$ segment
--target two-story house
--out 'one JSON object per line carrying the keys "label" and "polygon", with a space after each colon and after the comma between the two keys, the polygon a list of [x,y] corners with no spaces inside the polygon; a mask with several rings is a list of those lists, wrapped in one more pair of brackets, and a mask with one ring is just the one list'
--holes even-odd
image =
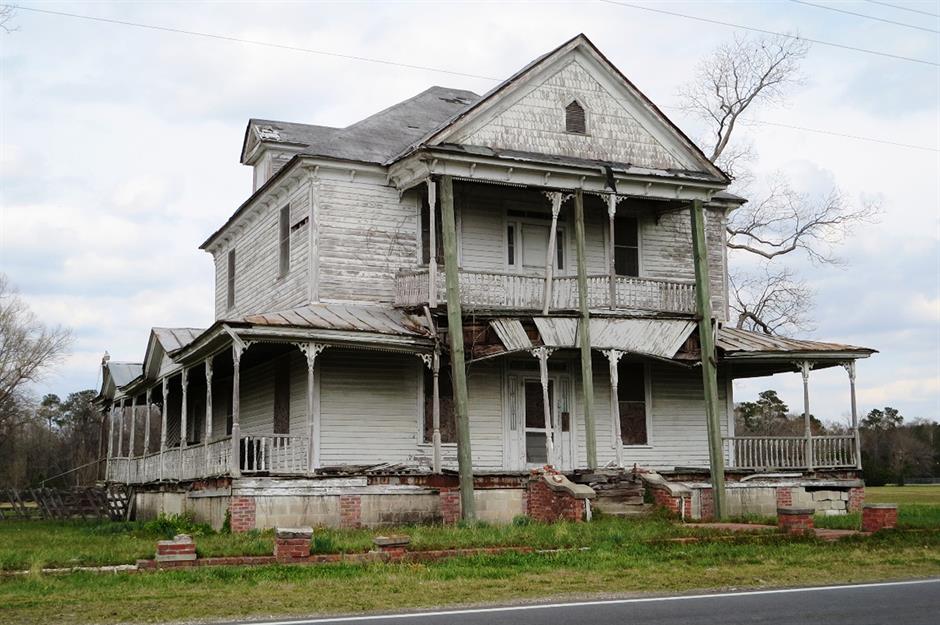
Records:
{"label": "two-story house", "polygon": [[[457,448],[448,336],[460,331],[465,349],[471,459],[479,518],[504,521],[525,512],[525,482],[530,469],[550,464],[574,476],[587,465],[577,268],[579,254],[585,265],[593,387],[594,444],[599,466],[614,474],[640,467],[707,489],[709,459],[698,332],[689,202],[703,202],[712,318],[716,321],[721,432],[726,465],[737,471],[785,470],[846,489],[856,486],[859,464],[857,431],[841,437],[754,439],[734,436],[732,379],[780,372],[846,365],[854,386],[854,362],[873,353],[865,348],[765,336],[728,327],[726,220],[745,200],[724,191],[730,180],[582,34],[536,60],[484,95],[436,86],[346,128],[250,119],[240,160],[254,170],[251,196],[202,245],[215,262],[215,319],[208,329],[153,328],[142,364],[107,363],[101,398],[109,408],[108,480],[136,484],[139,515],[186,509],[219,525],[227,512],[236,528],[292,523],[348,525],[449,518],[441,496],[456,485]],[[454,203],[461,329],[448,325],[441,207],[444,178]],[[580,253],[573,209],[576,194],[583,199],[583,245]],[[814,490],[798,479],[792,487]]]}

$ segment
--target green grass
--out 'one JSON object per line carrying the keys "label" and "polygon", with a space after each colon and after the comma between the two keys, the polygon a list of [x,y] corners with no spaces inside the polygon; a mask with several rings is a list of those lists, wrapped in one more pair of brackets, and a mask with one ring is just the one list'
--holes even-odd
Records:
{"label": "green grass", "polygon": [[867,503],[925,504],[940,505],[940,485],[916,485],[912,486],[887,486],[866,488],[865,499]]}

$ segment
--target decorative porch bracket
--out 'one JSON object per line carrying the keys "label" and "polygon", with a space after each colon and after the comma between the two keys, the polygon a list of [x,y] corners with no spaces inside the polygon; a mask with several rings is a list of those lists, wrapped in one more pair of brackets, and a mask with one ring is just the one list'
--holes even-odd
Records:
{"label": "decorative porch bracket", "polygon": [[622,468],[624,465],[621,427],[619,415],[619,378],[618,363],[624,354],[621,350],[603,350],[603,354],[608,358],[609,366],[612,432],[612,446],[616,452],[617,466]]}
{"label": "decorative porch bracket", "polygon": [[553,466],[557,463],[555,462],[554,441],[554,429],[553,414],[551,398],[549,391],[549,382],[547,364],[548,357],[553,353],[553,349],[542,346],[531,350],[531,354],[538,359],[539,363],[540,380],[542,389],[543,409],[543,416],[545,424],[545,434],[546,454],[547,464]]}
{"label": "decorative porch bracket", "polygon": [[308,473],[313,474],[320,466],[320,450],[319,446],[320,428],[319,415],[316,410],[315,383],[315,364],[317,356],[328,347],[328,345],[311,342],[294,343],[305,356],[307,363],[307,413],[308,447],[307,453],[308,463]]}

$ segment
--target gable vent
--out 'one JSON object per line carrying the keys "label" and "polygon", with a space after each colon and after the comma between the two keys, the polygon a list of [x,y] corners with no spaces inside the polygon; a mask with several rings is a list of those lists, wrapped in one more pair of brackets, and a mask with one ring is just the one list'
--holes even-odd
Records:
{"label": "gable vent", "polygon": [[565,108],[566,132],[581,134],[586,134],[586,129],[585,110],[576,100],[568,104]]}

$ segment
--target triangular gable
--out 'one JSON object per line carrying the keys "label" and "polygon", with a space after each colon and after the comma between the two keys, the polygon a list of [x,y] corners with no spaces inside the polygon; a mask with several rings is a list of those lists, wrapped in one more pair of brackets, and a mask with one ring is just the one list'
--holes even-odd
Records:
{"label": "triangular gable", "polygon": [[[483,146],[495,149],[558,155],[660,169],[704,172],[722,180],[728,180],[722,171],[711,163],[698,147],[617,69],[603,55],[585,35],[579,35],[555,50],[531,63],[427,138],[423,145],[454,144]],[[587,134],[567,133],[565,127],[565,109],[574,99],[586,110]]]}

